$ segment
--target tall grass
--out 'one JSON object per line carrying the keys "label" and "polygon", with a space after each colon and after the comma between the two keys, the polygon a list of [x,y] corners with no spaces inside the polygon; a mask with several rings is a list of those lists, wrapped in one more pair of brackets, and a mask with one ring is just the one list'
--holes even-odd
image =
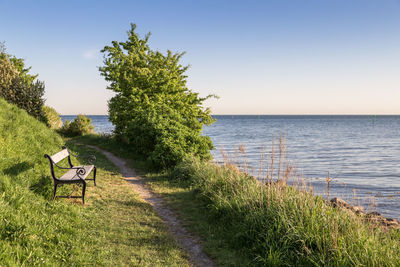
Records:
{"label": "tall grass", "polygon": [[[400,230],[377,227],[348,210],[335,208],[320,196],[314,196],[311,188],[305,182],[285,154],[279,152],[279,147],[285,147],[283,135],[277,149],[274,144],[268,152],[264,146],[259,163],[260,169],[252,170],[246,163],[244,146],[239,147],[234,154],[236,159],[224,152],[225,162],[222,166],[218,164],[189,159],[177,166],[171,174],[159,173],[148,174],[150,184],[156,192],[162,194],[192,229],[204,238],[206,250],[214,257],[217,263],[230,266],[242,265],[261,266],[400,266]],[[95,136],[88,136],[79,140],[83,142],[95,144],[128,158],[136,159],[132,164],[137,168],[144,168],[137,158],[124,147],[113,139]],[[282,159],[279,175],[278,180],[279,159]]]}
{"label": "tall grass", "polygon": [[[400,264],[400,231],[396,229],[389,229],[373,226],[351,211],[334,208],[320,196],[314,196],[310,189],[299,176],[285,155],[284,137],[281,135],[277,152],[274,145],[269,153],[265,153],[260,161],[260,166],[266,166],[265,170],[254,171],[250,175],[238,169],[249,171],[246,159],[242,158],[233,160],[224,155],[227,160],[223,166],[207,162],[201,162],[194,159],[188,160],[177,167],[172,175],[176,178],[184,179],[189,182],[197,200],[201,202],[208,214],[210,223],[219,227],[232,248],[242,251],[252,259],[254,265],[291,266],[295,265],[308,266],[395,266]],[[246,152],[241,146],[236,154],[243,156]],[[231,163],[238,162],[239,168]],[[252,175],[260,174],[257,179]]]}

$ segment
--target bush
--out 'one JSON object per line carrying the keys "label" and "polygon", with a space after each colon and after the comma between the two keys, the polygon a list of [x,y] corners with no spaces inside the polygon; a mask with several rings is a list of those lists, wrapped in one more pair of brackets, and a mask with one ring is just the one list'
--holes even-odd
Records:
{"label": "bush", "polygon": [[66,120],[63,126],[61,127],[60,132],[65,135],[68,136],[79,136],[87,134],[94,133],[94,126],[91,124],[93,120],[84,115],[79,114],[72,122]]}
{"label": "bush", "polygon": [[102,51],[105,55],[104,66],[99,69],[101,73],[110,84],[108,88],[117,93],[109,102],[109,110],[110,120],[115,126],[115,134],[127,143],[131,149],[148,159],[157,168],[171,168],[184,159],[187,155],[193,155],[206,160],[211,157],[210,150],[214,147],[209,137],[201,135],[203,125],[209,125],[214,122],[209,109],[202,106],[203,102],[210,97],[200,98],[198,94],[188,89],[186,85],[186,77],[185,73],[188,67],[183,67],[179,62],[184,53],[173,53],[169,50],[166,55],[158,51],[151,50],[147,43],[150,35],[142,39],[135,33],[136,25],[132,24],[131,29],[128,33],[128,42],[113,42],[111,46],[106,46]]}
{"label": "bush", "polygon": [[57,112],[54,108],[47,106],[43,106],[42,109],[43,114],[44,118],[44,122],[46,123],[49,128],[54,129],[59,129],[61,128],[63,124],[59,114]]}

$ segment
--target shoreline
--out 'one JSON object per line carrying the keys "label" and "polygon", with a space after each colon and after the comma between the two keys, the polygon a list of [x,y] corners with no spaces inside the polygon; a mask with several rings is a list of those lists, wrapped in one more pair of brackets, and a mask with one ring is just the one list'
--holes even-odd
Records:
{"label": "shoreline", "polygon": [[[384,154],[385,158],[384,162],[368,162],[369,158],[361,155],[365,155],[378,144],[369,147],[372,141],[365,140],[365,149],[363,142],[348,146],[347,147],[351,148],[350,152],[344,149],[344,144],[326,144],[327,148],[336,149],[327,155],[323,154],[318,157],[318,154],[314,157],[310,156],[316,153],[324,153],[324,145],[322,144],[315,148],[313,144],[304,144],[304,147],[299,147],[299,143],[291,133],[292,139],[288,140],[291,157],[295,158],[296,162],[300,164],[303,170],[309,171],[304,174],[306,180],[314,185],[316,193],[325,196],[325,188],[324,176],[330,171],[332,176],[338,177],[331,185],[331,195],[343,198],[348,202],[352,202],[354,194],[352,189],[356,189],[356,194],[357,198],[355,204],[362,204],[367,209],[370,204],[377,205],[377,211],[389,217],[400,218],[400,209],[397,203],[400,197],[400,186],[392,186],[396,173],[395,152],[391,153],[391,158],[387,159],[388,155]],[[227,115],[217,115],[224,117],[221,121],[217,121],[215,125],[205,129],[206,134],[210,135],[216,147],[222,147],[229,148],[231,154],[235,154],[235,149],[242,141],[249,150],[247,153],[248,160],[256,169],[258,167],[259,156],[263,142],[261,137],[257,137],[257,135],[242,135],[248,130],[247,126],[242,129],[230,128],[231,123],[219,127],[218,124],[223,121],[232,122],[239,120],[233,120]],[[217,160],[221,161],[221,156],[216,148],[212,153]],[[377,127],[384,127],[384,121],[377,119]],[[244,117],[253,116],[252,122],[257,121],[258,115],[243,115]],[[327,117],[332,117],[341,118],[346,115],[330,115]],[[367,127],[371,131],[376,131],[372,124]],[[235,139],[232,137],[240,133],[242,137]],[[225,135],[218,138],[217,130]],[[266,138],[271,139],[270,135],[261,133]],[[108,115],[99,115],[99,117],[108,118]],[[365,115],[363,121],[370,122]],[[370,186],[370,180],[374,180],[374,185]],[[113,127],[107,120],[108,124],[104,129],[110,126]],[[371,158],[378,156],[376,152]],[[97,121],[93,121],[94,125],[97,126]],[[311,136],[305,141],[310,142]],[[277,119],[280,115],[273,115]],[[318,118],[326,117],[326,115],[322,115]],[[354,150],[358,147],[361,151]],[[355,116],[347,116],[348,119]],[[286,127],[284,124],[278,127]],[[302,117],[303,115],[299,115],[296,117]],[[336,123],[341,123],[339,119]],[[372,171],[362,171],[368,169]],[[396,119],[400,116],[395,115]],[[362,167],[368,165],[365,169]],[[385,185],[392,185],[389,187]],[[306,117],[310,115],[304,115]],[[316,178],[318,176],[322,178]]]}
{"label": "shoreline", "polygon": [[168,203],[191,230],[203,239],[205,252],[220,265],[290,265],[301,262],[307,266],[317,261],[327,265],[350,265],[382,265],[400,262],[396,255],[400,252],[400,246],[397,237],[400,232],[398,221],[382,217],[378,214],[364,214],[354,206],[348,206],[339,200],[337,205],[310,193],[277,183],[267,185],[252,177],[239,171],[237,167],[206,162],[190,161],[184,162],[169,172],[160,173],[150,169],[143,169],[144,163],[122,145],[114,140],[103,136],[87,136],[77,140],[85,143],[97,145],[109,151],[114,151],[124,158],[131,159],[131,166],[145,171],[148,185],[157,193],[163,196]]}

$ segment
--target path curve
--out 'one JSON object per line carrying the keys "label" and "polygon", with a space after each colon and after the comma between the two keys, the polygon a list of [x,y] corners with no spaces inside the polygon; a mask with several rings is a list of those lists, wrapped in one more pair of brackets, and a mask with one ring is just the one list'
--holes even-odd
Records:
{"label": "path curve", "polygon": [[169,208],[165,204],[162,197],[150,190],[145,184],[145,179],[137,175],[135,171],[132,168],[128,167],[125,160],[116,156],[113,154],[96,146],[85,145],[96,150],[103,154],[114,164],[119,168],[124,179],[131,183],[135,190],[140,196],[143,199],[150,204],[163,220],[167,226],[170,232],[180,247],[187,252],[191,263],[196,266],[214,266],[213,262],[203,251],[199,238],[189,233],[182,225],[179,220]]}

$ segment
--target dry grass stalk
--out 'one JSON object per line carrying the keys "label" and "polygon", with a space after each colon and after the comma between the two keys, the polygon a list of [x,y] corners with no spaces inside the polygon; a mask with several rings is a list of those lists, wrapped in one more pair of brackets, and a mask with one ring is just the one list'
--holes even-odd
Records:
{"label": "dry grass stalk", "polygon": [[329,201],[330,197],[330,183],[331,183],[333,179],[330,177],[330,173],[328,171],[328,174],[326,178],[327,192],[327,198]]}

